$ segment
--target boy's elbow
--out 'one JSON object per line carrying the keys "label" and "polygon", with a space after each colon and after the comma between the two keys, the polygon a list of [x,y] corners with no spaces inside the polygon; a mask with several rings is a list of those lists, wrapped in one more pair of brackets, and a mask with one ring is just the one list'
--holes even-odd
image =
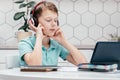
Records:
{"label": "boy's elbow", "polygon": [[31,66],[35,65],[33,66],[42,65],[42,60],[40,59],[35,58],[31,58],[30,54],[26,54],[24,57],[24,59],[27,64],[27,65]]}
{"label": "boy's elbow", "polygon": [[42,65],[42,62],[39,60],[34,60],[30,59],[26,61],[27,65],[32,66]]}
{"label": "boy's elbow", "polygon": [[28,62],[27,61],[27,65],[32,66],[38,66],[43,65],[39,62],[30,62],[32,61]]}

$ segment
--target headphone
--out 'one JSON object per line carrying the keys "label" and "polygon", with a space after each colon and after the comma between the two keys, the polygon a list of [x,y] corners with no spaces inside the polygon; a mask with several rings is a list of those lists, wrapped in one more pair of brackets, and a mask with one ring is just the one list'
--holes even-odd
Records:
{"label": "headphone", "polygon": [[30,12],[30,19],[33,25],[37,27],[39,23],[38,24],[38,19],[34,16],[36,8],[40,5],[45,4],[45,1],[41,1],[43,2],[40,2],[35,6],[33,8]]}
{"label": "headphone", "polygon": [[[38,19],[36,19],[35,15],[34,17],[35,11],[37,8],[39,6],[43,4],[44,5],[46,5],[46,1],[41,1],[43,2],[40,2],[35,6],[34,7],[30,12],[30,19],[33,25],[37,27],[39,23],[38,24]],[[59,27],[59,21],[57,19],[57,24]]]}

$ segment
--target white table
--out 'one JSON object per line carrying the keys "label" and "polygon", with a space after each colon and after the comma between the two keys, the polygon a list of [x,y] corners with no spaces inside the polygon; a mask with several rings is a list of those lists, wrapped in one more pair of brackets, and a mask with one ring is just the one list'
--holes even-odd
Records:
{"label": "white table", "polygon": [[116,72],[98,72],[82,71],[77,71],[77,67],[60,67],[62,68],[58,69],[58,71],[50,72],[21,72],[19,68],[17,68],[5,70],[0,71],[0,80],[2,79],[3,80],[120,80],[120,71]]}

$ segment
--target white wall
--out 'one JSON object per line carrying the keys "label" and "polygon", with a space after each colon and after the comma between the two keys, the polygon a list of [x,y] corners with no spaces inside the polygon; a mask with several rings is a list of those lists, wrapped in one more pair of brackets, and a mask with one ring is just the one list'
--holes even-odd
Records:
{"label": "white wall", "polygon": [[[19,54],[18,50],[0,50],[0,52],[2,55],[0,57],[0,70],[8,68],[10,68],[10,69],[14,67],[18,67],[19,65]],[[86,58],[89,63],[92,56],[93,50],[80,50],[80,51]],[[58,63],[59,61],[58,66],[75,66],[73,64],[66,62],[68,61],[63,61],[60,57],[59,59]]]}
{"label": "white wall", "polygon": [[[51,1],[55,3],[57,6],[59,10],[59,16],[60,26],[62,29],[66,38],[73,44],[78,45],[82,44],[84,45],[91,44],[95,44],[97,40],[98,41],[105,41],[110,39],[109,34],[114,33],[120,35],[120,0],[48,0],[46,1]],[[4,46],[7,47],[17,46],[17,41],[15,37],[15,33],[17,30],[22,24],[22,22],[20,21],[15,21],[13,20],[13,16],[16,11],[19,11],[18,7],[19,6],[13,3],[14,0],[1,0],[0,3],[0,47]],[[36,0],[37,2],[41,0]]]}

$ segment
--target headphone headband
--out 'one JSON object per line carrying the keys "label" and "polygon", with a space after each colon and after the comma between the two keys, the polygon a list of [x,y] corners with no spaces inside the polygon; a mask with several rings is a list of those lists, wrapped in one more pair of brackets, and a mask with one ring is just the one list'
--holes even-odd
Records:
{"label": "headphone headband", "polygon": [[33,9],[31,14],[33,15],[35,11],[38,6],[45,3],[45,1],[41,1],[43,2],[39,2]]}
{"label": "headphone headband", "polygon": [[[40,2],[34,6],[34,7],[30,12],[30,19],[35,26],[37,27],[38,25],[38,20],[37,20],[35,16],[34,18],[35,9],[36,11],[37,7],[43,4],[44,5],[46,5],[46,0],[45,2],[44,0]],[[58,26],[59,25],[59,21],[57,21]]]}

